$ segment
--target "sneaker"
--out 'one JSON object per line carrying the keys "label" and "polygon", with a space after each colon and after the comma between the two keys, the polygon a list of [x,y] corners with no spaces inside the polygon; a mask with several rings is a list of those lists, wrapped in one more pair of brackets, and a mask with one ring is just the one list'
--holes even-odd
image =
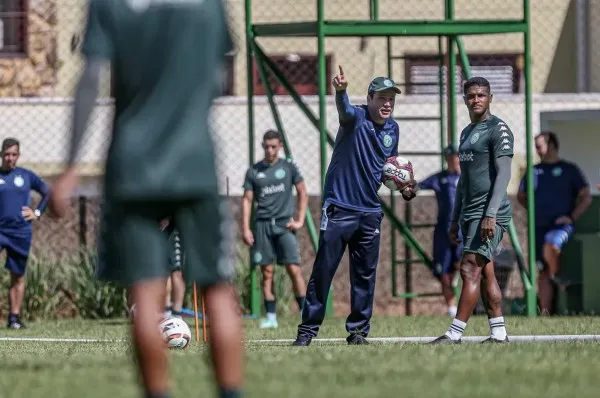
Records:
{"label": "sneaker", "polygon": [[509,341],[508,336],[506,336],[504,340],[497,339],[493,337],[490,336],[490,337],[483,341],[482,340],[482,344],[486,344],[491,343],[493,344],[498,343],[508,343]]}
{"label": "sneaker", "polygon": [[360,334],[351,334],[346,338],[348,345],[368,345],[369,343],[366,339],[366,337]]}
{"label": "sneaker", "polygon": [[446,344],[461,344],[461,340],[453,340],[448,337],[449,336],[443,335],[430,342],[429,344],[433,345]]}
{"label": "sneaker", "polygon": [[303,347],[309,346],[311,342],[312,338],[310,337],[305,336],[301,336],[299,335],[293,343],[292,346]]}
{"label": "sneaker", "polygon": [[16,330],[25,329],[27,328],[25,324],[21,321],[20,317],[16,317],[18,318],[9,319],[7,326],[7,328]]}
{"label": "sneaker", "polygon": [[265,318],[261,320],[260,324],[260,328],[263,329],[272,328],[276,328],[278,327],[278,323],[276,319],[273,319]]}

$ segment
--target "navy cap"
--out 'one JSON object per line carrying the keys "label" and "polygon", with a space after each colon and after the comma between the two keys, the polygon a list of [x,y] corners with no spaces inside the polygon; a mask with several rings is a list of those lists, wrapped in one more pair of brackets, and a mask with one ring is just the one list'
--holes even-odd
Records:
{"label": "navy cap", "polygon": [[397,87],[395,83],[391,78],[383,77],[377,77],[372,80],[368,88],[368,93],[384,91],[389,89],[393,89],[397,94],[401,94],[401,90]]}
{"label": "navy cap", "polygon": [[446,147],[443,152],[445,156],[453,155],[454,154],[458,154],[458,152],[457,148],[453,145],[450,145]]}

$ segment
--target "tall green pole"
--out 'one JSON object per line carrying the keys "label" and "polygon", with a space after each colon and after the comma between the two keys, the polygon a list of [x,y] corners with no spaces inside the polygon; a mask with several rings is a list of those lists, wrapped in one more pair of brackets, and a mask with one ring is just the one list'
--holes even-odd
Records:
{"label": "tall green pole", "polygon": [[[397,288],[397,262],[396,239],[396,230],[392,229],[390,232],[391,260],[391,288],[392,296],[395,297],[398,295]],[[387,70],[387,76],[392,78],[393,68],[392,52],[392,48],[391,37],[387,35],[386,40]],[[395,214],[395,207],[396,209],[394,192],[390,190],[390,207]],[[377,0],[371,0],[372,2]]]}
{"label": "tall green pole", "polygon": [[[324,187],[326,171],[328,166],[328,157],[327,150],[328,142],[327,137],[326,114],[326,94],[328,79],[327,73],[324,26],[324,11],[325,7],[324,0],[317,0],[317,39],[318,61],[319,108],[320,157],[321,183],[321,193],[324,194]],[[326,310],[326,314],[330,316],[333,315],[333,287],[331,287],[328,297]]]}
{"label": "tall green pole", "polygon": [[[249,168],[255,163],[254,148],[255,131],[254,120],[254,108],[253,104],[254,88],[253,59],[252,43],[254,39],[252,28],[252,0],[245,0],[245,16],[246,38],[247,88],[248,124],[248,148]],[[259,316],[261,312],[261,296],[256,267],[250,266],[250,311],[253,316]],[[254,206],[252,206],[252,213],[251,218],[254,219]]]}
{"label": "tall green pole", "polygon": [[528,235],[528,247],[529,277],[532,288],[526,291],[527,315],[534,318],[537,314],[537,294],[536,281],[537,277],[535,245],[535,220],[534,197],[533,161],[532,146],[533,148],[532,131],[532,84],[531,61],[530,12],[530,0],[523,0],[524,21],[527,26],[524,36],[524,49],[525,63],[524,67],[525,75],[525,113],[526,153],[527,169],[526,173],[527,183]]}
{"label": "tall green pole", "polygon": [[446,145],[448,135],[447,130],[447,124],[446,107],[444,103],[444,60],[443,41],[442,36],[438,36],[438,52],[439,62],[438,85],[439,102],[440,124],[440,154],[441,168],[445,169],[445,158],[443,151]]}
{"label": "tall green pole", "polygon": [[[456,38],[453,34],[448,37],[448,105],[449,109],[448,116],[449,140],[454,146],[458,142],[457,135],[457,117],[456,94],[456,63],[455,44]],[[445,17],[446,21],[450,21],[454,20],[454,0],[445,0]]]}

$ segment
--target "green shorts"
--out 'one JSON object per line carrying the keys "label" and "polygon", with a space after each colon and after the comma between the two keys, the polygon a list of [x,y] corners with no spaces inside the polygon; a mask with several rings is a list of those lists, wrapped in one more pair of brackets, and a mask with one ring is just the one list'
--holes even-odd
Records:
{"label": "green shorts", "polygon": [[286,265],[294,264],[299,265],[301,261],[295,233],[286,228],[289,218],[278,220],[256,220],[254,227],[254,244],[251,251],[252,260],[252,264],[260,266],[273,264]]}
{"label": "green shorts", "polygon": [[167,216],[172,216],[180,238],[182,246],[186,248],[186,258],[182,265],[183,276],[186,281],[195,281],[201,288],[233,281],[235,269],[234,249],[235,225],[226,204],[222,203],[218,195],[211,195],[201,199],[172,201],[130,201],[124,202],[108,201],[103,205],[98,241],[98,261],[96,271],[98,279],[122,284],[128,287],[137,282],[159,278],[167,278],[171,271],[171,264],[167,260],[174,250],[166,234],[159,227],[159,221]]}
{"label": "green shorts", "polygon": [[480,224],[481,226],[481,220],[470,220],[472,221],[467,221],[462,224],[462,233],[464,241],[464,246],[463,253],[474,253],[479,254],[486,258],[489,262],[493,260],[493,254],[502,240],[504,232],[506,231],[506,226],[496,223],[494,237],[486,242],[482,242],[481,237]]}

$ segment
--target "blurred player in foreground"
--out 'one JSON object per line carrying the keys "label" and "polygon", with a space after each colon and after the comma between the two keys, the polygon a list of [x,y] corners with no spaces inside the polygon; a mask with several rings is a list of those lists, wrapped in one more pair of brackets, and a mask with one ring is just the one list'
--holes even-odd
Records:
{"label": "blurred player in foreground", "polygon": [[182,265],[184,257],[181,244],[179,233],[175,227],[173,222],[170,217],[161,221],[161,228],[167,236],[172,249],[172,253],[169,257],[170,274],[167,280],[166,298],[165,305],[165,316],[175,316],[181,318],[184,298],[185,298],[186,284],[183,278]]}
{"label": "blurred player in foreground", "polygon": [[[383,167],[387,158],[398,155],[399,126],[392,118],[396,94],[401,92],[390,78],[377,77],[369,85],[367,95],[367,105],[355,106],[350,104],[346,90],[348,82],[340,65],[339,74],[333,78],[332,84],[336,91],[336,102],[340,124],[324,186],[319,245],[307,289],[307,297],[294,346],[308,346],[317,333],[324,319],[326,303],[333,278],[347,246],[350,254],[351,310],[346,322],[347,344],[367,344],[366,338],[370,330],[380,243],[380,229],[383,216],[377,190],[381,187]],[[415,195],[412,185],[401,193],[406,200],[412,199]]]}
{"label": "blurred player in foreground", "polygon": [[[252,248],[251,264],[261,266],[263,278],[263,294],[267,318],[261,320],[260,328],[278,328],[276,313],[276,299],[274,289],[274,263],[284,265],[292,283],[298,306],[301,312],[304,303],[306,290],[305,282],[301,272],[300,264],[301,260],[295,233],[303,226],[308,202],[306,187],[303,177],[295,163],[290,159],[286,160],[279,157],[283,139],[280,131],[268,130],[263,137],[264,159],[257,163],[247,170],[243,187],[244,191],[242,209],[243,241]],[[255,223],[252,229],[250,226],[251,211],[254,198],[257,203]],[[294,216],[292,187],[296,188],[297,193],[296,218]]]}
{"label": "blurred player in foreground", "polygon": [[450,230],[450,237],[453,242],[458,243],[459,222],[461,226],[464,247],[460,270],[463,283],[456,316],[445,334],[432,342],[436,344],[460,343],[468,321],[476,307],[480,294],[488,315],[491,336],[485,342],[499,343],[508,342],[502,311],[502,294],[494,273],[493,256],[512,217],[512,208],[506,192],[510,180],[514,141],[513,134],[505,122],[490,113],[490,106],[493,97],[488,80],[480,77],[473,77],[464,83],[463,91],[471,122],[461,133],[459,151],[461,174],[458,185]]}
{"label": "blurred player in foreground", "polygon": [[185,276],[205,291],[206,309],[209,318],[211,355],[220,397],[240,397],[243,380],[242,324],[231,282],[234,276],[233,250],[235,229],[226,205],[219,198],[213,146],[208,124],[210,105],[219,92],[225,54],[233,48],[221,1],[185,0],[91,0],[83,51],[86,63],[76,91],[72,133],[67,169],[57,181],[52,193],[52,209],[59,215],[63,215],[78,180],[75,159],[97,94],[100,72],[108,59],[115,72],[116,93],[113,132],[108,152],[104,182],[104,205],[100,228],[98,276],[101,280],[118,282],[130,287],[136,310],[132,331],[137,361],[146,397],[170,397],[168,352],[158,327],[163,312],[168,272],[166,260],[171,252],[165,233],[158,228],[161,219],[171,216],[186,250]]}
{"label": "blurred player in foreground", "polygon": [[[2,143],[2,161],[0,169],[0,251],[6,248],[6,260],[5,267],[10,273],[9,298],[9,314],[6,326],[11,329],[24,329],[25,325],[21,318],[20,313],[25,294],[25,275],[32,239],[32,229],[31,222],[39,218],[47,205],[49,190],[47,184],[32,171],[16,166],[20,155],[20,142],[13,138],[5,138]],[[38,192],[41,196],[41,200],[36,209],[31,209],[31,199],[30,195],[32,190]]]}
{"label": "blurred player in foreground", "polygon": [[[442,293],[446,301],[448,314],[452,317],[456,316],[457,308],[453,287],[453,283],[456,272],[460,267],[460,262],[463,246],[450,240],[449,233],[456,194],[457,185],[460,177],[460,163],[457,149],[451,145],[444,150],[447,168],[428,177],[417,185],[420,190],[433,190],[436,196],[438,213],[433,239],[433,249],[434,275],[439,278],[442,286]],[[459,234],[459,241],[463,238]]]}
{"label": "blurred player in foreground", "polygon": [[[553,132],[543,131],[535,139],[535,146],[541,162],[533,167],[534,174],[536,245],[536,257],[543,265],[540,270],[538,293],[540,310],[541,314],[546,315],[553,313],[554,285],[562,283],[556,276],[559,270],[559,262],[561,250],[574,233],[574,224],[588,208],[592,202],[589,184],[579,167],[573,163],[561,159],[559,155],[559,139]],[[523,207],[527,208],[527,182],[525,176],[521,181],[517,198],[519,202]]]}

